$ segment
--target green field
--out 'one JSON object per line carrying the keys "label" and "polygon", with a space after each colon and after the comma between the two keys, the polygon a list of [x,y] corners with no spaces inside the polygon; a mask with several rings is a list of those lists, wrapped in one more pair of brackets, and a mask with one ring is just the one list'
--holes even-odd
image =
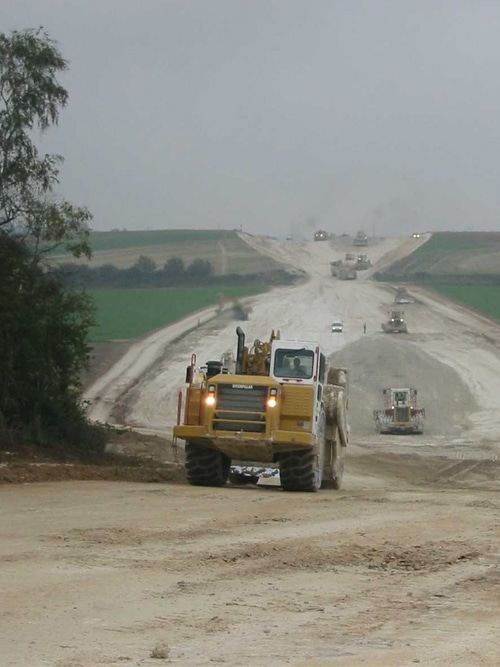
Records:
{"label": "green field", "polygon": [[451,284],[472,285],[497,284],[500,280],[500,232],[437,232],[427,241],[408,255],[376,275],[379,280],[394,282],[414,282],[420,284]]}
{"label": "green field", "polygon": [[493,319],[500,320],[500,287],[493,285],[476,286],[470,285],[453,285],[431,284],[430,287],[447,298],[457,302],[461,303],[486,316]]}
{"label": "green field", "polygon": [[498,244],[500,240],[500,236],[496,233],[480,232],[475,233],[469,232],[460,233],[458,232],[438,232],[433,234],[429,240],[417,248],[412,254],[413,257],[434,254],[445,255],[458,253],[464,251],[476,250],[489,247],[492,243],[493,236],[495,239],[494,243]]}
{"label": "green field", "polygon": [[91,329],[89,336],[89,343],[135,338],[161,327],[170,324],[183,317],[198,310],[218,303],[218,295],[222,294],[227,297],[240,298],[264,292],[265,288],[256,286],[242,287],[231,288],[197,288],[88,290],[89,295],[94,299],[97,308],[97,326]]}

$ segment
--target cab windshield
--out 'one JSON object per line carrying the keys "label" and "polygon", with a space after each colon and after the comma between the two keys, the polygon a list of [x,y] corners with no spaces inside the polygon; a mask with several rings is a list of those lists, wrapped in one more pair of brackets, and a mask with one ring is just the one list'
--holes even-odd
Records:
{"label": "cab windshield", "polygon": [[314,352],[303,348],[298,349],[280,349],[276,350],[274,361],[274,367],[273,371],[275,377],[292,378],[303,378],[307,379],[312,377],[314,368]]}

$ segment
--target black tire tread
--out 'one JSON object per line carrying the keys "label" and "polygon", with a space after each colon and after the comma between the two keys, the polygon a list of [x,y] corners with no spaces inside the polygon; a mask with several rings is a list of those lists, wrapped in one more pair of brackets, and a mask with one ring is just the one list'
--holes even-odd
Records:
{"label": "black tire tread", "polygon": [[308,450],[285,453],[280,456],[280,479],[283,490],[287,491],[314,492],[318,490],[316,484],[315,459],[314,449],[308,449]]}
{"label": "black tire tread", "polygon": [[185,472],[187,481],[192,485],[216,487],[220,487],[225,485],[229,476],[231,460],[225,455],[215,450],[193,443],[187,442],[185,446]]}

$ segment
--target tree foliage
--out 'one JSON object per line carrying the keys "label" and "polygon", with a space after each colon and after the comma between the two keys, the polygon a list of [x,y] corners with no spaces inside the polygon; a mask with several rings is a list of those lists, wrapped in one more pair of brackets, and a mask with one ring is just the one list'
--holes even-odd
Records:
{"label": "tree foliage", "polygon": [[213,275],[213,267],[210,261],[201,259],[196,259],[186,268],[186,274],[190,277],[198,279],[204,279],[208,278]]}
{"label": "tree foliage", "polygon": [[183,259],[179,257],[171,257],[165,262],[164,267],[164,272],[167,277],[175,280],[185,275],[185,264]]}
{"label": "tree foliage", "polygon": [[94,306],[84,293],[68,290],[46,270],[41,258],[49,250],[61,245],[75,256],[90,256],[88,221],[92,218],[86,207],[76,207],[55,194],[62,157],[55,155],[41,155],[33,140],[36,130],[44,132],[57,123],[60,109],[67,104],[68,92],[57,82],[57,75],[67,70],[67,63],[50,37],[40,29],[0,34],[0,378],[0,422],[30,432],[41,442],[49,438],[68,438],[85,422],[78,395],[80,376],[88,362],[89,352],[86,342],[88,331],[94,320]]}
{"label": "tree foliage", "polygon": [[139,271],[147,273],[152,273],[157,269],[157,265],[154,259],[150,257],[145,255],[141,255],[136,262],[132,268],[138,269]]}
{"label": "tree foliage", "polygon": [[34,129],[44,132],[58,122],[60,108],[67,104],[68,93],[58,82],[56,76],[67,69],[67,63],[60,54],[54,41],[42,30],[13,31],[10,35],[0,34],[0,227],[36,243],[37,250],[41,252],[61,245],[77,256],[83,254],[90,258],[89,232],[87,224],[91,217],[86,207],[75,207],[68,202],[57,199],[55,193],[62,157],[58,155],[41,155],[32,138]]}

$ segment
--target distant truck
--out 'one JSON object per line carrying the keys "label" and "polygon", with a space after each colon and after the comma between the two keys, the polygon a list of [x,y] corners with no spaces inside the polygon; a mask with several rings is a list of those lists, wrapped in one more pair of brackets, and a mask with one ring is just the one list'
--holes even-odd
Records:
{"label": "distant truck", "polygon": [[332,276],[336,277],[341,280],[355,280],[357,277],[357,272],[353,265],[347,264],[341,260],[331,261],[330,264],[331,272]]}
{"label": "distant truck", "polygon": [[314,241],[325,241],[329,240],[330,236],[331,235],[327,232],[323,230],[319,230],[315,232],[314,237]]}
{"label": "distant truck", "polygon": [[413,388],[387,388],[383,390],[384,401],[384,405],[383,409],[374,410],[373,415],[379,433],[398,433],[409,434],[413,433],[422,434],[424,429],[425,409],[417,407],[417,390]]}
{"label": "distant truck", "polygon": [[361,231],[358,231],[353,241],[353,245],[358,246],[367,246],[368,244],[368,237],[364,231],[360,230]]}
{"label": "distant truck", "polygon": [[404,319],[404,311],[389,311],[389,317],[388,321],[381,324],[382,331],[385,333],[408,333],[407,325]]}

